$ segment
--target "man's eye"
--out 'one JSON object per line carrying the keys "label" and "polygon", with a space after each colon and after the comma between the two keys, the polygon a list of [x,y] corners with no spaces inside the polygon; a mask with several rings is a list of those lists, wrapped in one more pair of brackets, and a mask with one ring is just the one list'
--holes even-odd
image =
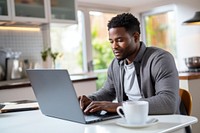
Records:
{"label": "man's eye", "polygon": [[123,40],[119,38],[118,40],[117,38],[117,42],[123,42]]}

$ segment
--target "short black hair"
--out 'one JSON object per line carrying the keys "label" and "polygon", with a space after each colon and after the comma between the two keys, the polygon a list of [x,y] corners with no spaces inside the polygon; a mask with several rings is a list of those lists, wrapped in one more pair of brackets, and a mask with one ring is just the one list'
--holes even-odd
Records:
{"label": "short black hair", "polygon": [[138,32],[140,35],[140,23],[137,18],[130,13],[121,13],[123,14],[119,14],[111,19],[108,23],[107,26],[109,31],[111,28],[124,27],[129,34],[133,34],[134,32]]}

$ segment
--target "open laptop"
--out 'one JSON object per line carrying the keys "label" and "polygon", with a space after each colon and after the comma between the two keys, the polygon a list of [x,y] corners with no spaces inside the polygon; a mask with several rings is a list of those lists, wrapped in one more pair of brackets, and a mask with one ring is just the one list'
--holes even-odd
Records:
{"label": "open laptop", "polygon": [[[47,116],[58,118],[67,120],[82,123],[91,123],[120,117],[116,114],[102,112],[97,115],[98,114],[92,115],[84,115],[80,107],[79,101],[74,88],[68,72],[66,69],[28,69],[27,72],[30,81],[35,95],[42,113]],[[86,89],[88,88],[84,88],[82,89]]]}

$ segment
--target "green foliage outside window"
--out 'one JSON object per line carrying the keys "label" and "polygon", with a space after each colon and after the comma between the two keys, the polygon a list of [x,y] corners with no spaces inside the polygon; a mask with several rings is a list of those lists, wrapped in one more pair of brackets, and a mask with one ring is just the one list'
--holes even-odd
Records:
{"label": "green foliage outside window", "polygon": [[[97,28],[93,27],[92,30],[92,37],[93,53],[93,60],[94,70],[107,69],[110,64],[110,63],[114,57],[109,41],[100,39],[98,37],[98,32]],[[103,86],[103,82],[104,83],[107,76],[107,75],[106,71],[105,73],[99,73],[97,74],[98,78],[97,83],[97,89],[99,89]],[[109,33],[104,33],[107,34]]]}

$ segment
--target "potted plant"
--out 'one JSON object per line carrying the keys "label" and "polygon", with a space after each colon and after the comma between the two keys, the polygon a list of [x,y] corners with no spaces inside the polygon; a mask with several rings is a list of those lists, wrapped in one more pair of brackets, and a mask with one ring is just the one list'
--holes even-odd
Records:
{"label": "potted plant", "polygon": [[[48,48],[46,49],[45,50],[41,52],[41,55],[43,62],[51,63],[51,62],[52,60],[53,64],[54,69],[55,67],[55,62],[57,58],[57,57],[61,57],[63,55],[58,52],[52,52],[51,48]],[[49,61],[48,60],[49,57],[51,60],[51,61]],[[47,67],[49,66],[51,65],[47,65]]]}

